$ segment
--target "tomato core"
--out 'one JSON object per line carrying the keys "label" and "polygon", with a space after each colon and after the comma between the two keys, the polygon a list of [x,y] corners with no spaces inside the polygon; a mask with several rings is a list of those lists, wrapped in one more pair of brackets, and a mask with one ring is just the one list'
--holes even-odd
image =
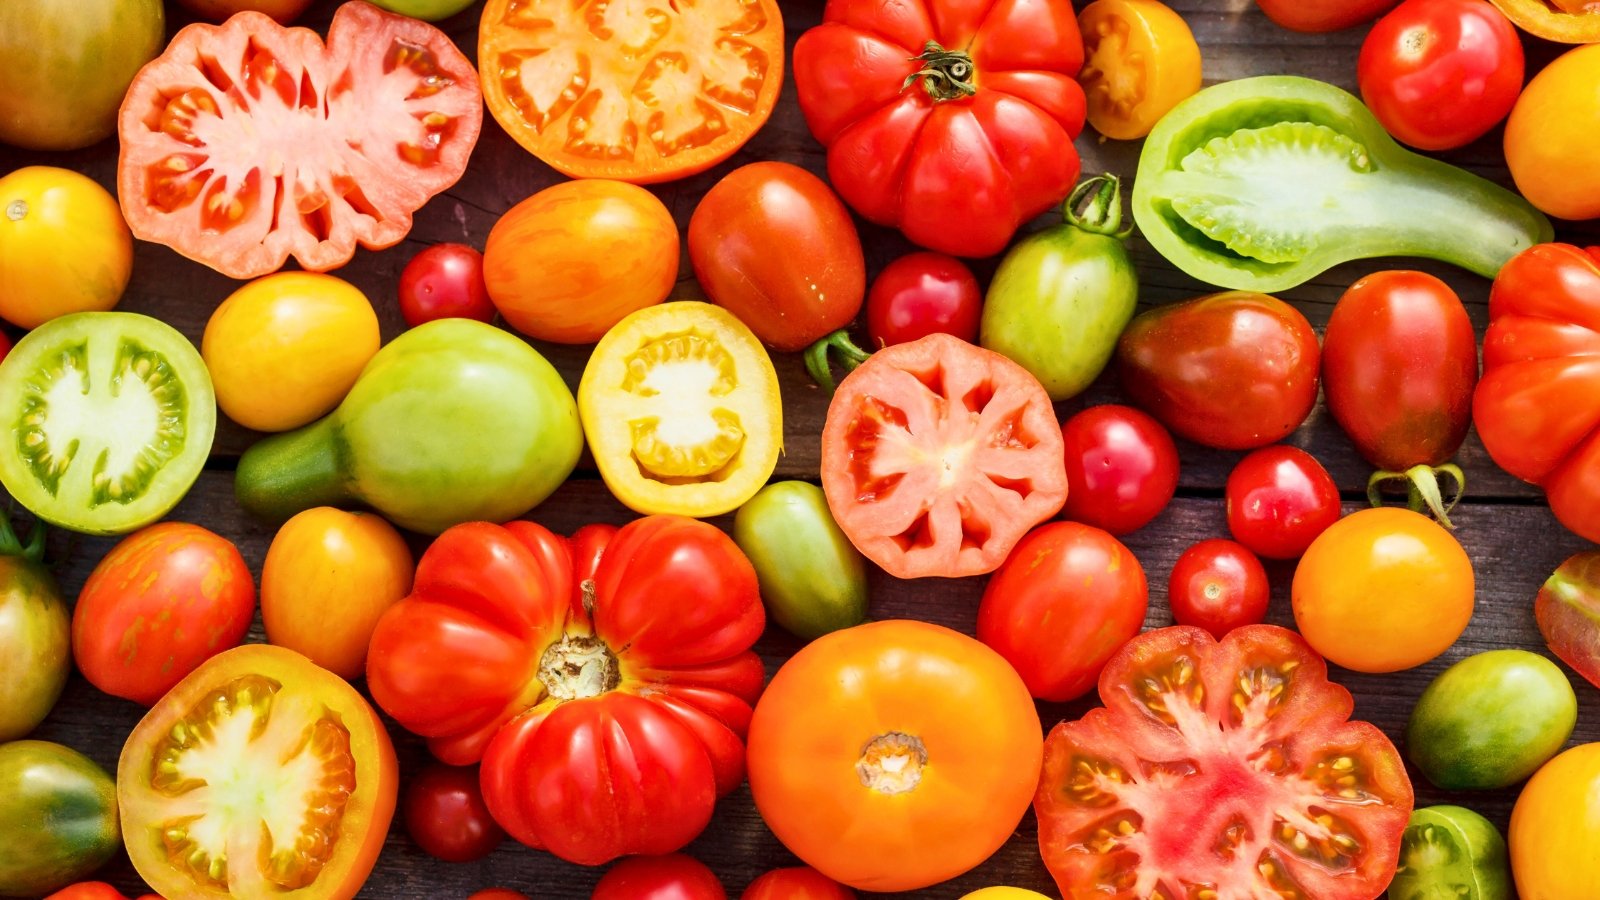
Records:
{"label": "tomato core", "polygon": [[1079,74],[1079,79],[1088,93],[1101,95],[1108,101],[1118,116],[1128,117],[1145,97],[1144,66],[1147,62],[1143,54],[1129,49],[1131,27],[1129,22],[1120,16],[1110,16],[1099,20],[1094,27],[1099,40],[1090,44],[1090,54]]}
{"label": "tomato core", "polygon": [[601,638],[590,635],[575,635],[567,634],[547,648],[541,658],[537,676],[550,697],[562,702],[599,696],[616,688],[621,681],[617,657]]}
{"label": "tomato core", "polygon": [[913,791],[921,781],[923,770],[928,762],[928,755],[921,738],[900,732],[888,732],[873,739],[866,744],[856,765],[857,774],[863,785],[876,792],[891,795]]}
{"label": "tomato core", "polygon": [[739,413],[727,407],[725,398],[738,387],[737,367],[731,354],[716,340],[690,331],[649,341],[628,357],[622,390],[672,411],[672,416],[644,415],[630,420],[634,459],[644,476],[660,481],[678,478],[711,479],[736,459],[746,440]]}
{"label": "tomato core", "polygon": [[905,87],[920,79],[922,86],[935,101],[940,102],[976,95],[977,89],[974,83],[976,73],[971,56],[963,50],[947,50],[935,41],[929,40],[925,46],[924,52],[916,58],[924,63],[923,68],[907,77]]}

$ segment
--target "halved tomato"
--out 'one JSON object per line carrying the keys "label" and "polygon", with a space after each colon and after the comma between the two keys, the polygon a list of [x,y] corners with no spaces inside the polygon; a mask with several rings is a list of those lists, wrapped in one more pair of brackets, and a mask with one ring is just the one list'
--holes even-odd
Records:
{"label": "halved tomato", "polygon": [[1043,775],[1035,802],[1042,856],[1065,897],[1201,899],[1280,897],[1286,900],[1372,900],[1391,881],[1415,796],[1397,750],[1377,726],[1348,719],[1354,707],[1349,691],[1327,680],[1326,665],[1296,633],[1273,625],[1249,625],[1231,631],[1220,643],[1200,627],[1174,626],[1134,637],[1104,668],[1098,689],[1106,707],[1090,710],[1080,721],[1059,724],[1047,738]]}
{"label": "halved tomato", "polygon": [[671,180],[698,173],[730,157],[765,123],[775,106],[783,80],[785,34],[777,0],[706,0],[639,3],[610,0],[488,0],[481,17],[478,58],[487,75],[482,89],[489,109],[505,130],[529,152],[567,176],[608,178],[642,184]]}
{"label": "halved tomato", "polygon": [[938,333],[877,351],[842,381],[828,409],[822,436],[822,483],[833,517],[855,546],[890,574],[899,578],[980,575],[997,569],[1023,534],[1061,509],[1068,491],[1062,434],[1048,395],[1035,377],[1009,359],[946,334]]}
{"label": "halved tomato", "polygon": [[118,189],[124,215],[137,238],[162,243],[233,278],[253,278],[279,269],[292,254],[306,270],[325,271],[349,262],[357,242],[373,250],[391,246],[408,234],[415,210],[459,179],[481,129],[482,107],[476,71],[445,34],[424,22],[384,12],[362,1],[339,7],[325,43],[309,28],[285,28],[259,12],[241,12],[222,25],[196,24],[181,29],[161,56],[143,68],[131,84],[120,111]]}
{"label": "halved tomato", "polygon": [[177,685],[136,726],[123,749],[116,774],[123,839],[138,874],[163,897],[254,900],[348,900],[361,888],[380,852],[395,807],[398,778],[394,749],[378,715],[349,684],[290,650],[255,643],[214,656]]}

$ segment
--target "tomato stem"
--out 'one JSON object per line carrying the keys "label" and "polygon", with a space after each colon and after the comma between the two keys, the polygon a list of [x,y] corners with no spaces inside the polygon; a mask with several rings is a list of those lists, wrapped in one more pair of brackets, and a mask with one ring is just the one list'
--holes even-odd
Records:
{"label": "tomato stem", "polygon": [[1134,226],[1122,227],[1122,207],[1119,177],[1109,172],[1085,180],[1076,186],[1063,205],[1062,213],[1065,221],[1072,226],[1094,234],[1110,236],[1123,240],[1131,235]]}
{"label": "tomato stem", "polygon": [[923,87],[936,102],[941,102],[973,96],[978,92],[973,81],[975,70],[970,54],[963,50],[947,50],[934,40],[926,43],[923,53],[910,59],[924,63],[923,68],[907,77],[902,86],[902,91],[920,79]]}
{"label": "tomato stem", "polygon": [[11,522],[8,509],[7,514],[0,516],[0,556],[20,556],[33,563],[38,564],[42,562],[46,532],[43,521],[36,521],[30,532],[25,546],[19,538]]}
{"label": "tomato stem", "polygon": [[[1368,497],[1370,505],[1377,507],[1385,506],[1382,491],[1383,487],[1390,482],[1404,481],[1407,489],[1407,507],[1416,512],[1430,514],[1447,530],[1455,527],[1447,515],[1462,498],[1465,488],[1465,476],[1459,466],[1452,464],[1434,466],[1419,464],[1401,472],[1382,470],[1373,473],[1368,482]],[[1454,489],[1446,504],[1439,482],[1439,474],[1447,475],[1454,481]]]}
{"label": "tomato stem", "polygon": [[841,367],[847,372],[857,367],[869,357],[870,353],[862,349],[852,341],[846,330],[840,329],[820,339],[808,347],[804,353],[805,365],[814,382],[823,388],[830,394],[834,392],[836,386],[831,369],[833,352],[837,352]]}

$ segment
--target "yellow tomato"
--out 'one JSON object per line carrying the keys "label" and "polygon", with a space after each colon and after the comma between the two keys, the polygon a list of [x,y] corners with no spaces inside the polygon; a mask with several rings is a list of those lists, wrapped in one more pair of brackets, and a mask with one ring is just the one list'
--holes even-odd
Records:
{"label": "yellow tomato", "polygon": [[1596,149],[1600,144],[1600,43],[1569,50],[1536,75],[1522,92],[1508,120],[1504,140],[1506,161],[1518,188],[1531,203],[1552,216],[1568,219],[1591,219],[1600,217],[1600,165],[1596,165]]}
{"label": "yellow tomato", "polygon": [[1048,900],[1047,896],[1034,891],[1020,888],[998,886],[985,888],[964,895],[960,900]]}
{"label": "yellow tomato", "polygon": [[1511,815],[1508,844],[1517,891],[1522,900],[1571,900],[1600,897],[1600,743],[1588,743],[1565,751],[1537,771],[1522,790]]}
{"label": "yellow tomato", "polygon": [[261,577],[260,602],[263,624],[269,642],[298,652],[347,680],[362,676],[370,637],[382,613],[410,592],[414,571],[413,558],[402,536],[379,515],[319,507],[300,512],[282,526],[269,547]]}
{"label": "yellow tomato", "polygon": [[0,317],[22,328],[32,329],[55,317],[77,312],[110,310],[117,305],[131,276],[132,239],[116,201],[101,185],[74,171],[44,166],[23,167],[0,179]]}
{"label": "yellow tomato", "polygon": [[1089,123],[1105,137],[1122,140],[1142,138],[1174,105],[1198,91],[1202,83],[1200,49],[1191,31],[1181,16],[1157,0],[1096,0],[1079,13],[1079,24],[1085,43],[1085,62],[1078,76],[1087,96]]}
{"label": "yellow tomato", "polygon": [[227,298],[213,313],[203,334],[201,351],[212,377],[218,405],[229,418],[251,429],[273,432],[297,428],[331,411],[346,394],[380,345],[379,320],[362,291],[334,276],[303,272],[282,272],[251,281]]}

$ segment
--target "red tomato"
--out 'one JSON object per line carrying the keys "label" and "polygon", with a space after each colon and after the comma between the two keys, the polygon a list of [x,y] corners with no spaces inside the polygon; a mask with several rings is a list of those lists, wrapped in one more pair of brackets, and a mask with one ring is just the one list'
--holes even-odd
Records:
{"label": "red tomato", "polygon": [[1281,444],[1256,450],[1242,459],[1231,472],[1224,488],[1229,529],[1234,538],[1254,553],[1270,559],[1292,559],[1301,556],[1314,539],[1340,518],[1340,500],[1337,486],[1322,465],[1305,451]]}
{"label": "red tomato", "polygon": [[613,866],[600,880],[591,896],[592,900],[725,900],[727,893],[714,873],[702,863],[687,855],[674,853],[669,855],[629,857]]}
{"label": "red tomato", "polygon": [[79,594],[72,619],[73,658],[89,682],[105,692],[150,707],[205,660],[242,642],[255,612],[256,590],[248,567],[234,544],[200,526],[177,522],[164,522],[146,527],[122,540],[96,565]]}
{"label": "red tomato", "polygon": [[1084,126],[1086,101],[1076,78],[1085,54],[1071,3],[1059,2],[976,3],[948,0],[919,3],[869,3],[829,0],[822,24],[802,34],[791,56],[800,105],[810,131],[828,150],[829,180],[854,210],[871,222],[900,228],[913,242],[933,250],[968,257],[988,257],[1004,249],[1018,226],[1064,199],[1079,175],[1080,161],[1072,142]]}
{"label": "red tomato", "polygon": [[505,832],[491,817],[483,798],[477,768],[433,765],[414,776],[407,787],[402,806],[405,827],[412,840],[429,855],[446,862],[468,862],[488,856],[505,838]]}
{"label": "red tomato", "polygon": [[1177,626],[1134,637],[1105,667],[1099,683],[1103,707],[1054,728],[1047,739],[1044,769],[1034,804],[1043,859],[1065,897],[1191,897],[1187,885],[1208,885],[1221,897],[1295,897],[1322,900],[1368,900],[1381,894],[1396,871],[1401,839],[1414,804],[1413,791],[1398,753],[1386,735],[1370,723],[1348,720],[1354,705],[1348,690],[1327,680],[1326,665],[1297,634],[1274,625],[1251,625],[1234,630],[1219,643],[1202,629]]}
{"label": "red tomato", "polygon": [[[81,882],[61,889],[45,898],[45,900],[129,900],[123,894],[110,884],[103,882]],[[144,894],[137,900],[163,900],[159,896],[152,894]]]}
{"label": "red tomato", "polygon": [[1092,525],[1119,536],[1143,527],[1165,509],[1175,494],[1179,470],[1179,455],[1170,434],[1154,418],[1128,406],[1104,405],[1089,408],[1071,417],[1062,427],[1069,491],[1063,512],[1066,518]]}
{"label": "red tomato", "polygon": [[730,310],[764,342],[778,350],[797,351],[855,320],[865,293],[865,266],[861,244],[850,215],[827,184],[810,172],[788,163],[769,161],[745,165],[728,174],[708,191],[691,216],[687,241],[694,274],[710,300]]}
{"label": "red tomato", "polygon": [[710,524],[682,517],[652,515],[618,530],[596,524],[565,540],[530,522],[458,524],[436,539],[419,561],[412,594],[388,609],[372,636],[366,672],[372,697],[404,727],[429,739],[431,751],[446,763],[463,764],[482,759],[483,796],[496,822],[521,842],[591,866],[631,853],[658,854],[678,850],[706,826],[716,799],[734,789],[744,777],[744,733],[765,675],[759,658],[749,650],[765,624],[754,568],[730,538]]}
{"label": "red tomato", "polygon": [[909,342],[935,332],[942,332],[972,343],[977,342],[983,299],[978,282],[968,267],[959,260],[944,254],[929,252],[916,252],[896,259],[886,267],[872,284],[866,300],[866,327],[873,348]]}
{"label": "red tomato", "polygon": [[530,900],[527,896],[514,890],[503,888],[490,888],[478,891],[471,895],[467,900]]}
{"label": "red tomato", "polygon": [[1148,606],[1148,586],[1141,564],[1125,546],[1103,530],[1074,522],[1050,522],[1029,534],[988,582],[978,613],[977,637],[1011,663],[1035,698],[1061,703],[1086,694],[1094,685],[1104,663],[1141,628]]}
{"label": "red tomato", "polygon": [[326,271],[350,261],[357,243],[376,249],[395,245],[409,232],[414,211],[460,178],[481,128],[483,106],[475,70],[447,35],[430,25],[362,3],[346,3],[334,14],[326,43],[311,29],[285,28],[259,12],[240,12],[222,25],[196,24],[182,28],[159,58],[144,67],[130,84],[119,114],[118,194],[128,226],[137,238],[162,243],[235,279],[254,278],[280,269],[292,254],[307,271]]}
{"label": "red tomato", "polygon": [[1398,0],[1257,0],[1258,5],[1269,18],[1282,27],[1301,32],[1318,33],[1339,30],[1370,21],[1395,4]]}
{"label": "red tomato", "polygon": [[1517,31],[1504,14],[1486,0],[1405,0],[1371,29],[1362,45],[1358,63],[1358,79],[1362,98],[1394,138],[1422,150],[1436,151],[1461,147],[1484,135],[1510,113],[1523,87],[1524,55]]}
{"label": "red tomato", "polygon": [[741,895],[740,900],[856,900],[856,893],[808,866],[798,866],[771,870],[756,878]]}
{"label": "red tomato", "polygon": [[1220,640],[1228,632],[1241,626],[1260,623],[1264,620],[1269,602],[1270,588],[1266,572],[1259,560],[1243,544],[1223,539],[1210,539],[1194,544],[1179,557],[1170,573],[1168,593],[1169,604],[1177,624],[1203,628]]}
{"label": "red tomato", "polygon": [[217,22],[222,22],[234,14],[246,10],[253,10],[265,13],[281,24],[288,24],[298,17],[310,4],[311,0],[178,0],[179,4],[200,17]]}
{"label": "red tomato", "polygon": [[400,310],[408,325],[414,327],[433,320],[447,318],[466,318],[490,323],[496,314],[484,281],[482,256],[475,248],[455,243],[443,243],[428,247],[418,253],[407,263],[400,276],[398,290]]}
{"label": "red tomato", "polygon": [[1060,429],[1044,387],[1022,367],[1000,355],[945,334],[938,333],[876,352],[842,381],[829,406],[822,436],[822,484],[834,519],[859,551],[895,577],[960,576],[993,572],[1027,530],[1058,512],[1068,493]]}

